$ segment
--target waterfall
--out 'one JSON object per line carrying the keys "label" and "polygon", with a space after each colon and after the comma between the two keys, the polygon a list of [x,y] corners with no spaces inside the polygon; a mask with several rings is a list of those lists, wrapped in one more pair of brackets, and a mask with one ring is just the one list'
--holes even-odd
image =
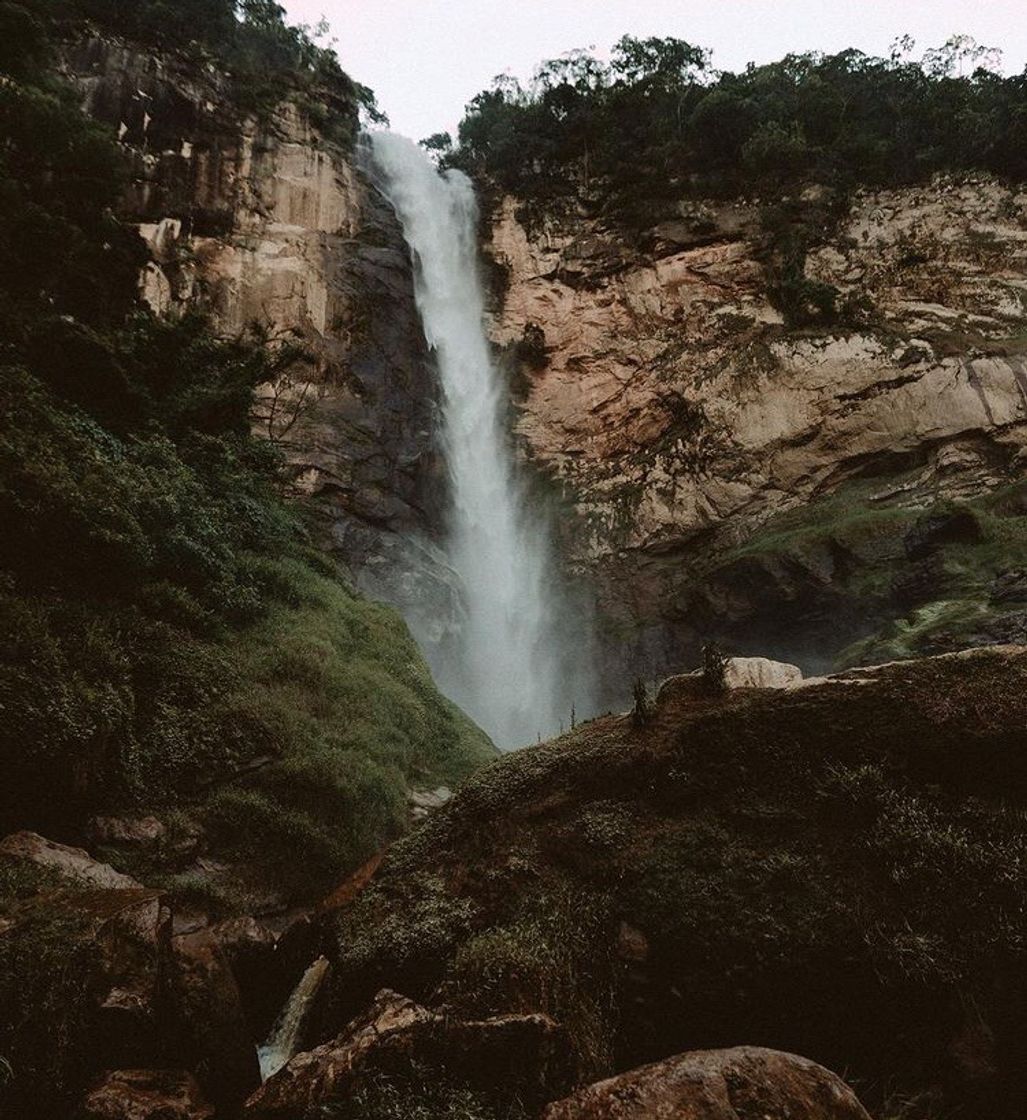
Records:
{"label": "waterfall", "polygon": [[442,392],[442,445],[452,485],[446,554],[460,585],[463,614],[458,629],[445,640],[423,643],[440,687],[478,722],[501,748],[515,747],[553,733],[576,705],[579,714],[590,705],[589,627],[582,622],[587,612],[569,610],[570,601],[553,559],[551,526],[542,510],[531,506],[509,442],[507,388],[492,358],[484,327],[485,306],[478,261],[478,210],[471,181],[459,171],[438,172],[427,154],[410,140],[387,132],[371,136],[373,157],[384,178],[384,191],[396,210],[414,262],[416,299],[424,333],[438,365]]}
{"label": "waterfall", "polygon": [[310,1006],[329,968],[329,962],[322,955],[309,966],[291,994],[264,1044],[257,1049],[261,1078],[267,1080],[285,1066],[296,1051],[300,1031]]}

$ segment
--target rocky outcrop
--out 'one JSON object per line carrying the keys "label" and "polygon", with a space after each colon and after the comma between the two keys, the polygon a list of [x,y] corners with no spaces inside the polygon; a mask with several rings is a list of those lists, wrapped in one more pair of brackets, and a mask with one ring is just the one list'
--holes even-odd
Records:
{"label": "rocky outcrop", "polygon": [[78,886],[89,886],[107,890],[140,889],[142,885],[129,876],[116,871],[112,866],[95,859],[82,849],[59,844],[31,831],[22,831],[9,835],[0,842],[0,857],[11,860],[28,862]]}
{"label": "rocky outcrop", "polygon": [[835,1075],[819,1065],[794,1055],[753,1047],[740,1047],[728,1050],[692,1052],[596,1083],[547,1108],[542,1120],[748,1120],[751,1116],[765,1120],[870,1120],[854,1093]]}
{"label": "rocky outcrop", "polygon": [[249,1120],[298,1120],[351,1098],[357,1088],[382,1076],[417,1069],[422,1077],[425,1069],[459,1071],[462,1076],[495,1092],[517,1093],[526,1103],[543,1085],[560,1083],[567,1076],[564,1033],[545,1015],[508,1015],[480,1021],[464,1021],[433,1012],[387,989],[377,994],[370,1008],[333,1041],[294,1057],[247,1101],[243,1114]]}
{"label": "rocky outcrop", "polygon": [[[1022,938],[1010,918],[1027,902],[1027,846],[1022,827],[1027,774],[1027,648],[993,648],[855,670],[824,680],[789,681],[785,687],[695,688],[686,676],[662,692],[653,718],[640,725],[627,715],[594,719],[552,742],[511,754],[473,777],[409,836],[392,847],[364,890],[332,916],[335,933],[325,1035],[348,1021],[384,987],[400,988],[429,1012],[476,1020],[509,1014],[544,1014],[564,1027],[576,1081],[584,1084],[685,1051],[747,1043],[800,1054],[846,1075],[868,1092],[867,1106],[889,1116],[880,1087],[893,1086],[897,1099],[931,1095],[937,1109],[1016,1120],[1027,1103],[1027,1049],[1020,1026],[1027,1003]],[[777,1069],[787,1086],[740,1062],[736,1103],[765,1081],[768,1095],[751,1114],[781,1116],[786,1100],[838,1084],[794,1065]],[[625,1089],[657,1107],[661,1078],[626,1079]],[[720,1075],[712,1068],[698,1080],[711,1088],[710,1117],[731,1116],[716,1096]],[[797,1103],[791,1116],[832,1115]],[[844,1096],[837,1115],[862,1115]]]}
{"label": "rocky outcrop", "polygon": [[259,1084],[260,1078],[257,1056],[236,978],[216,936],[210,929],[205,928],[172,938],[170,965],[170,1001],[181,1039],[181,1048],[189,1057],[191,1066],[217,1106],[226,1110],[236,1106]]}
{"label": "rocky outcrop", "polygon": [[263,120],[237,110],[227,76],[182,56],[154,54],[110,38],[95,37],[66,44],[62,69],[80,91],[87,111],[116,129],[132,165],[121,216],[138,227],[152,254],[141,284],[144,299],[160,313],[177,314],[190,307],[207,308],[226,334],[256,327],[275,345],[297,342],[310,356],[283,369],[278,380],[261,388],[254,422],[286,452],[296,490],[313,498],[323,517],[324,540],[352,570],[361,587],[402,607],[432,602],[445,614],[450,579],[433,544],[443,484],[434,442],[435,381],[414,305],[410,261],[393,212],[365,171],[360,153],[342,150],[288,100]]}
{"label": "rocky outcrop", "polygon": [[[832,293],[834,315],[811,316],[801,327],[785,323],[766,262],[774,250],[763,206],[681,202],[679,219],[631,237],[590,217],[525,217],[516,200],[504,199],[494,212],[489,245],[506,285],[493,320],[493,338],[511,354],[520,393],[518,428],[527,456],[562,483],[573,509],[563,540],[567,561],[596,578],[603,616],[620,643],[630,637],[635,664],[673,663],[710,636],[799,660],[806,668],[833,659],[844,646],[911,608],[889,584],[907,564],[902,537],[919,512],[943,499],[971,501],[1022,477],[1027,443],[1027,380],[1023,336],[1027,315],[1027,192],[983,178],[856,194],[833,228],[818,214],[800,279]],[[960,598],[989,608],[985,580],[952,593],[935,574],[916,602]]]}
{"label": "rocky outcrop", "polygon": [[195,1079],[184,1070],[130,1070],[111,1071],[88,1093],[78,1114],[78,1120],[211,1120],[215,1110],[207,1101]]}

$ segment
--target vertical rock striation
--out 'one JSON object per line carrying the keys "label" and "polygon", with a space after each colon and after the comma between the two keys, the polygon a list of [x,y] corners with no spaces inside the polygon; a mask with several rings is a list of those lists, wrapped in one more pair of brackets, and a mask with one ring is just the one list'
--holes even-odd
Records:
{"label": "vertical rock striation", "polygon": [[[546,215],[506,197],[494,209],[489,244],[506,288],[493,322],[493,339],[509,351],[520,394],[518,427],[527,454],[561,483],[576,505],[576,525],[564,538],[567,561],[594,573],[606,621],[611,672],[632,660],[665,669],[709,637],[816,666],[912,608],[958,600],[981,625],[972,640],[1011,640],[1002,632],[989,639],[988,589],[924,577],[910,602],[904,535],[921,512],[943,501],[975,502],[1022,478],[1027,426],[1027,193],[987,178],[975,177],[855,195],[835,220],[814,227],[793,281],[829,294],[830,312],[785,318],[767,209],[754,202],[680,203],[678,219],[632,234],[591,217]],[[964,644],[955,631],[937,637],[935,650]]]}
{"label": "vertical rock striation", "polygon": [[361,156],[329,141],[296,105],[285,100],[264,120],[237,109],[226,74],[190,59],[148,51],[99,35],[66,44],[62,70],[81,92],[87,111],[116,129],[131,163],[121,216],[147,240],[152,257],[140,284],[144,300],[160,314],[180,314],[191,308],[208,310],[226,334],[259,328],[275,343],[295,340],[310,355],[260,391],[255,423],[284,449],[296,490],[313,497],[323,519],[326,541],[350,567],[362,589],[400,605],[447,595],[448,573],[433,542],[444,485],[433,442],[436,382],[414,307],[410,260],[392,209],[364,173]]}

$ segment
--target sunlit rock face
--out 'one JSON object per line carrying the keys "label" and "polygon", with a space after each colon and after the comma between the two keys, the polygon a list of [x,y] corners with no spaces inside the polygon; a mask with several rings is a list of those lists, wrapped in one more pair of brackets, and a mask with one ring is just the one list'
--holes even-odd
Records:
{"label": "sunlit rock face", "polygon": [[263,387],[254,423],[278,442],[288,457],[296,490],[314,496],[324,517],[325,535],[365,590],[397,603],[436,601],[441,615],[448,609],[451,579],[434,541],[444,481],[434,448],[436,385],[414,305],[410,259],[392,210],[362,171],[362,158],[325,138],[296,106],[286,101],[262,121],[236,110],[226,75],[172,56],[153,55],[114,40],[99,37],[67,45],[63,69],[79,88],[88,112],[116,129],[131,160],[121,217],[136,224],[154,256],[142,279],[141,296],[158,312],[177,315],[194,306],[209,309],[227,334],[258,326],[274,341],[296,340],[310,353],[277,384]]}
{"label": "sunlit rock face", "polygon": [[[919,510],[944,498],[971,499],[1021,477],[1027,427],[1027,194],[980,177],[857,196],[836,225],[806,257],[805,277],[837,288],[834,321],[787,327],[770,296],[758,205],[681,203],[680,217],[630,238],[585,217],[542,217],[507,197],[493,211],[489,248],[502,280],[492,327],[495,343],[508,348],[520,396],[518,426],[526,454],[562,482],[576,510],[563,539],[569,562],[594,573],[611,635],[611,672],[629,660],[668,669],[707,636],[725,640],[740,652],[772,653],[814,668],[908,605],[865,601],[844,585],[857,572],[905,565],[903,535]],[[893,529],[858,541],[814,531],[824,519],[815,504],[803,529],[803,506],[850,494],[858,508],[893,512]],[[784,549],[752,544],[778,529],[782,515],[794,519],[809,547]]]}

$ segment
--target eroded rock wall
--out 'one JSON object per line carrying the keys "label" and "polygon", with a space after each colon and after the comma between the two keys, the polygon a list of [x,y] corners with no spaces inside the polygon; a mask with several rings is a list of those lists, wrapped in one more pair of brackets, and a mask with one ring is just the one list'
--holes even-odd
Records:
{"label": "eroded rock wall", "polygon": [[121,216],[137,225],[153,253],[141,286],[145,300],[160,313],[177,314],[192,306],[208,309],[226,334],[258,327],[274,342],[297,341],[312,355],[261,390],[255,423],[279,443],[289,460],[296,489],[314,497],[324,520],[325,536],[365,590],[399,604],[447,594],[447,574],[434,543],[444,484],[433,437],[436,383],[414,306],[410,260],[394,214],[365,171],[360,152],[347,152],[327,139],[295,105],[286,100],[264,120],[236,108],[228,78],[213,67],[173,55],[153,54],[116,40],[95,36],[66,45],[63,69],[80,90],[88,112],[116,128],[132,164]]}
{"label": "eroded rock wall", "polygon": [[514,362],[520,394],[518,428],[527,455],[562,483],[575,508],[563,540],[570,562],[594,574],[613,664],[629,659],[666,669],[709,636],[814,663],[827,660],[880,621],[839,586],[851,568],[876,566],[875,548],[901,562],[903,537],[879,533],[862,557],[829,540],[799,563],[746,545],[807,506],[857,485],[863,507],[896,511],[895,524],[942,499],[970,499],[1022,476],[1027,429],[1027,192],[981,177],[856,195],[835,227],[805,259],[805,277],[837,288],[835,321],[800,329],[787,326],[771,295],[759,205],[682,203],[679,217],[629,240],[592,219],[532,216],[509,197],[493,213],[489,248],[507,284],[492,326],[495,342],[532,360]]}

